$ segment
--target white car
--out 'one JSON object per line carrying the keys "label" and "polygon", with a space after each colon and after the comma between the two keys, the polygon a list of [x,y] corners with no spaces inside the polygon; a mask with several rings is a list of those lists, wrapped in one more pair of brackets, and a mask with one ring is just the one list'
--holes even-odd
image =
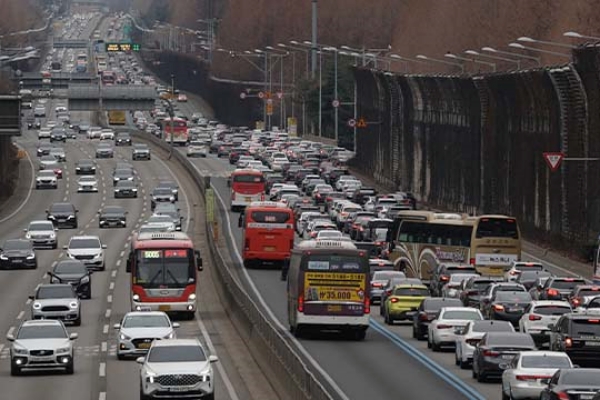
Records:
{"label": "white car", "polygon": [[99,140],[114,140],[115,136],[114,131],[110,129],[102,129],[100,132]]}
{"label": "white car", "polygon": [[462,282],[474,277],[479,277],[479,274],[468,273],[464,274],[459,272],[458,274],[454,274],[450,275],[449,281],[442,287],[441,292],[441,297],[460,298],[460,289]]}
{"label": "white car", "polygon": [[201,145],[195,144],[191,144],[188,146],[187,153],[187,157],[207,157],[208,153],[208,148],[206,145],[202,144]]}
{"label": "white car", "polygon": [[36,178],[36,189],[49,188],[56,189],[58,184],[57,183],[57,178],[56,173],[52,170],[40,170]]}
{"label": "white car", "polygon": [[80,192],[98,192],[98,181],[96,177],[92,175],[93,176],[83,176],[78,179],[77,184],[78,186],[77,191]]}
{"label": "white car", "polygon": [[556,323],[563,314],[572,312],[572,308],[569,302],[565,301],[543,300],[537,300],[530,303],[519,321],[519,330],[524,333],[529,333],[537,344],[539,349],[539,344],[549,341],[549,325]]}
{"label": "white car", "polygon": [[67,252],[67,256],[72,259],[80,260],[89,268],[103,270],[105,269],[105,257],[104,250],[108,247],[101,242],[99,236],[89,236],[72,236],[68,245],[63,247]]}
{"label": "white car", "polygon": [[314,239],[319,240],[343,240],[343,236],[342,232],[333,230],[323,230],[319,232],[318,231],[316,238]]}
{"label": "white car", "polygon": [[511,262],[511,267],[504,275],[504,279],[507,281],[514,281],[517,279],[521,272],[525,270],[530,271],[541,271],[545,270],[543,264],[536,262],[516,261]]}
{"label": "white car", "polygon": [[128,356],[138,356],[146,354],[154,340],[171,339],[176,338],[175,328],[180,327],[179,323],[172,323],[169,317],[165,312],[159,311],[135,311],[126,313],[119,324],[114,324],[114,329],[118,330],[117,357],[120,361]]}
{"label": "white car", "polygon": [[61,320],[29,320],[23,322],[15,335],[7,333],[7,340],[12,342],[10,350],[11,375],[16,376],[21,374],[23,369],[29,368],[38,369],[64,369],[66,374],[74,374],[74,352],[72,343],[78,336],[77,332],[69,334]]}
{"label": "white car", "polygon": [[90,139],[100,138],[101,136],[102,128],[94,126],[93,126],[91,127],[90,127],[87,133],[87,138]]}
{"label": "white car", "polygon": [[467,369],[472,363],[475,347],[487,332],[515,332],[515,331],[511,323],[507,321],[491,320],[485,320],[481,321],[471,321],[462,329],[456,341],[455,356],[455,363],[462,369]]}
{"label": "white car", "polygon": [[56,232],[59,230],[54,225],[52,221],[46,220],[37,220],[29,222],[28,228],[24,229],[26,239],[30,240],[34,248],[45,246],[55,249],[57,248],[57,239]]}
{"label": "white car", "polygon": [[141,357],[136,360],[141,365],[140,374],[140,398],[145,399],[156,398],[155,394],[164,393],[175,393],[183,398],[192,398],[194,393],[204,393],[203,399],[214,400],[214,374],[211,364],[219,360],[216,356],[207,354],[202,345],[198,339],[166,339],[153,341],[146,357]]}
{"label": "white car", "polygon": [[479,310],[469,307],[445,307],[440,310],[438,317],[429,324],[428,329],[428,347],[435,351],[439,351],[442,346],[454,346],[461,330],[466,326],[469,321],[473,321],[484,320],[483,316]]}
{"label": "white car", "polygon": [[502,399],[539,399],[542,391],[548,385],[540,381],[551,378],[558,369],[569,369],[574,367],[568,355],[564,352],[544,351],[528,351],[526,352],[521,352],[508,363],[501,366],[506,367],[502,375]]}
{"label": "white car", "polygon": [[51,135],[51,129],[46,127],[42,128],[38,131],[38,139],[50,139]]}

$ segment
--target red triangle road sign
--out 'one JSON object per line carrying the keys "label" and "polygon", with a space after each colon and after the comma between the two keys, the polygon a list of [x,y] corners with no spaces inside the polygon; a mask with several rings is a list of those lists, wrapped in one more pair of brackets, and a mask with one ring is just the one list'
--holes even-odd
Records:
{"label": "red triangle road sign", "polygon": [[543,156],[546,162],[550,168],[553,172],[557,170],[560,166],[562,161],[564,158],[564,153],[560,152],[545,152],[544,151]]}

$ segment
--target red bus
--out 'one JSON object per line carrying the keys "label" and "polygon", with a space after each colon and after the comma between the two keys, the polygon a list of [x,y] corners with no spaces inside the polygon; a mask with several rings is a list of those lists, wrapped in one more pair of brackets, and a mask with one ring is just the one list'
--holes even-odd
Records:
{"label": "red bus", "polygon": [[293,211],[282,203],[266,201],[251,202],[246,208],[244,214],[240,216],[239,226],[243,228],[243,258],[245,266],[253,266],[262,261],[273,262],[284,262],[289,259],[291,250],[294,246],[294,216]]}
{"label": "red bus", "polygon": [[126,269],[131,275],[131,310],[136,311],[162,311],[176,313],[184,313],[189,319],[193,319],[197,308],[196,297],[197,271],[202,271],[202,260],[199,252],[194,250],[193,241],[183,232],[149,232],[139,234],[132,243]]}
{"label": "red bus", "polygon": [[173,130],[174,132],[172,142],[181,146],[184,146],[188,143],[189,139],[188,122],[184,119],[175,117],[173,120],[172,124],[171,124],[171,118],[166,118],[161,122],[162,126],[161,127],[164,134],[163,136],[165,141],[171,142],[171,127],[173,124]]}
{"label": "red bus", "polygon": [[106,70],[101,72],[101,80],[103,85],[111,85],[115,84],[116,80],[116,76],[114,72]]}
{"label": "red bus", "polygon": [[238,169],[233,171],[230,178],[231,194],[231,211],[235,211],[244,208],[252,202],[264,200],[265,192],[265,179],[263,174],[261,171],[253,169]]}

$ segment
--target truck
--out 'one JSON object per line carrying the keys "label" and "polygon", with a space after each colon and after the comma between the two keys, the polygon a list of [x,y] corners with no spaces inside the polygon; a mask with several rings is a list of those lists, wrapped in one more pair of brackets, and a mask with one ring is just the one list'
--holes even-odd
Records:
{"label": "truck", "polygon": [[108,120],[110,125],[125,125],[126,123],[126,116],[125,111],[119,110],[110,110],[112,111],[108,111]]}

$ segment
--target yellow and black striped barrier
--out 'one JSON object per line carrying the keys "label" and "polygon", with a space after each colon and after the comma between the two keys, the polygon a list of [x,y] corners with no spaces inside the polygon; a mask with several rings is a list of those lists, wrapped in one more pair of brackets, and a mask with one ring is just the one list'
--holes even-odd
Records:
{"label": "yellow and black striped barrier", "polygon": [[17,155],[18,160],[23,159],[27,157],[26,151],[21,149],[19,149]]}

